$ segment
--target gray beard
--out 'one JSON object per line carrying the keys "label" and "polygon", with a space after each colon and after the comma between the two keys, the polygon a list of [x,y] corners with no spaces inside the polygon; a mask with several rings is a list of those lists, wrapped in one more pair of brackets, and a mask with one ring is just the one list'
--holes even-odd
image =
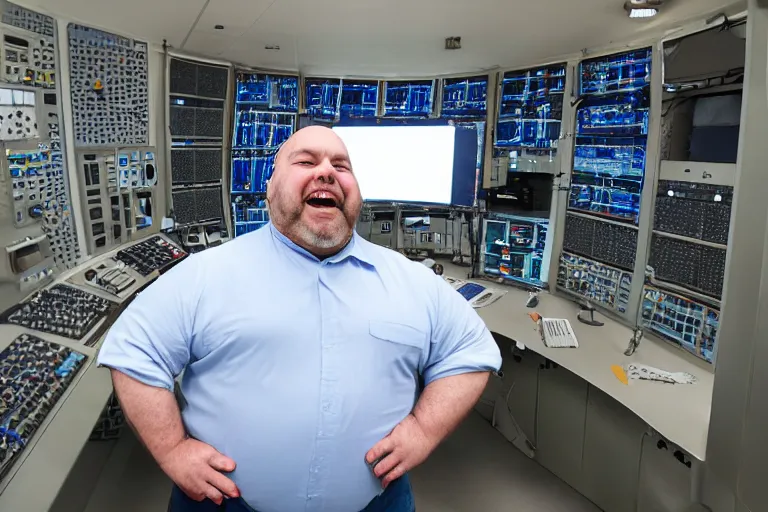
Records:
{"label": "gray beard", "polygon": [[298,224],[297,236],[306,243],[306,245],[322,249],[328,249],[339,246],[347,241],[350,237],[345,233],[340,230],[328,235],[324,235],[313,232],[306,226],[302,224]]}
{"label": "gray beard", "polygon": [[294,235],[301,241],[303,245],[323,250],[344,245],[351,239],[352,235],[342,228],[335,230],[328,234],[319,234],[314,232],[300,220],[302,209],[298,208],[291,211],[287,211],[281,208],[270,209],[270,216],[273,217],[273,222],[278,219],[278,223],[283,224],[288,231],[292,231]]}

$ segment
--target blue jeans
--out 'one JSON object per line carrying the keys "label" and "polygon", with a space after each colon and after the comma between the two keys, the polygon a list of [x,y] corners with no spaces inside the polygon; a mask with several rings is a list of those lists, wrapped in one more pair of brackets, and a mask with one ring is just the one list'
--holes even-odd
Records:
{"label": "blue jeans", "polygon": [[[389,485],[385,491],[370,502],[362,512],[415,512],[415,504],[408,476],[406,475]],[[174,485],[169,505],[168,512],[257,512],[246,504],[241,498],[230,500],[225,500],[220,506],[207,499],[201,502],[195,501],[187,496],[181,489]]]}

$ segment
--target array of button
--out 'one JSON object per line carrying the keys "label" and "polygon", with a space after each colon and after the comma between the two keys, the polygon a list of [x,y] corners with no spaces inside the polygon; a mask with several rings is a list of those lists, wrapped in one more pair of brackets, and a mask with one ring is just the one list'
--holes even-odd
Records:
{"label": "array of button", "polygon": [[656,279],[684,286],[716,298],[721,296],[725,269],[726,249],[707,246],[654,234],[652,238],[649,265],[652,269]]}
{"label": "array of button", "polygon": [[116,309],[117,304],[82,290],[62,284],[58,284],[50,288],[39,291],[30,299],[14,306],[0,316],[0,323],[14,324],[38,331],[57,335],[76,340],[81,340],[93,329],[100,320]]}
{"label": "array of button", "polygon": [[688,350],[712,363],[719,322],[719,310],[703,303],[689,299],[677,294],[666,292],[652,286],[644,286],[642,313],[644,325],[665,338],[684,347]]}
{"label": "array of button", "polygon": [[592,258],[628,270],[633,270],[635,261],[637,238],[636,230],[629,227],[569,214],[566,218],[563,246],[566,250]]}
{"label": "array of button", "polygon": [[138,272],[143,276],[147,276],[154,271],[162,271],[168,268],[172,264],[186,257],[186,253],[166,240],[159,236],[155,236],[142,242],[119,251],[115,258]]}
{"label": "array of button", "polygon": [[70,23],[69,30],[71,91],[75,142],[77,147],[132,145],[146,145],[148,141],[149,114],[148,109],[147,44],[98,30]]}
{"label": "array of button", "polygon": [[29,334],[22,334],[0,353],[0,480],[8,472],[68,387],[87,359],[84,355],[55,343],[48,342]]}
{"label": "array of button", "polygon": [[558,286],[568,291],[579,295],[620,312],[626,312],[628,307],[632,276],[631,274],[586,258],[564,252],[561,256],[557,281]]}

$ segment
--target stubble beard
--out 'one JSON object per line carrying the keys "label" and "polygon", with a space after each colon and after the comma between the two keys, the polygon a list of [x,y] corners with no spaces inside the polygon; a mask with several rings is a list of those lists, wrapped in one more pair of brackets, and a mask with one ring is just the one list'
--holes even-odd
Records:
{"label": "stubble beard", "polygon": [[[314,230],[301,218],[304,208],[311,208],[303,203],[289,210],[281,207],[272,207],[270,214],[273,222],[281,232],[296,243],[308,250],[315,249],[326,250],[345,245],[351,237],[353,230],[349,223],[348,215],[345,209],[341,210],[342,218],[326,224]],[[283,200],[277,204],[284,204]]]}

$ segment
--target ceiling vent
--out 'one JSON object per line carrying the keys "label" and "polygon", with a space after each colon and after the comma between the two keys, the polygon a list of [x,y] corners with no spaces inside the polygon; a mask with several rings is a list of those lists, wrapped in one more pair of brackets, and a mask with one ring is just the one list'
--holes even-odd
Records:
{"label": "ceiling vent", "polygon": [[663,2],[663,0],[627,0],[624,5],[624,7],[630,18],[639,19],[650,18],[658,14],[659,9]]}
{"label": "ceiling vent", "polygon": [[445,49],[448,50],[457,50],[461,48],[461,37],[447,37],[445,40]]}

